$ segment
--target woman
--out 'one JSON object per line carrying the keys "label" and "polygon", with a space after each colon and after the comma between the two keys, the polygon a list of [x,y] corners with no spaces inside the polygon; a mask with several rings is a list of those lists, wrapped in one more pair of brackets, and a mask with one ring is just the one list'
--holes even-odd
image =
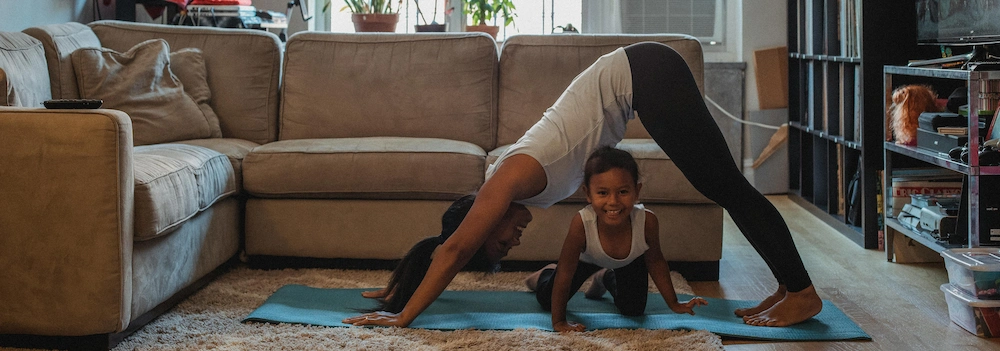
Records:
{"label": "woman", "polygon": [[768,265],[779,284],[775,292],[753,308],[734,311],[749,325],[786,326],[801,322],[819,313],[822,305],[796,249],[787,226],[773,205],[746,180],[731,158],[723,136],[706,107],[691,73],[683,58],[671,48],[659,43],[645,42],[621,48],[603,56],[579,75],[533,127],[504,153],[487,171],[487,178],[466,218],[451,237],[439,248],[421,284],[400,313],[375,312],[343,320],[357,325],[407,326],[439,296],[462,267],[484,243],[512,203],[545,208],[571,195],[582,183],[584,162],[597,147],[616,145],[624,136],[626,123],[637,116],[651,136],[698,191],[727,210],[736,224]]}

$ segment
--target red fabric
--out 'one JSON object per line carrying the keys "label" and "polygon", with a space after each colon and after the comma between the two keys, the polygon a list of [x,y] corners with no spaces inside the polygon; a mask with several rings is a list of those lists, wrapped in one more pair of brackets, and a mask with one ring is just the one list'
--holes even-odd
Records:
{"label": "red fabric", "polygon": [[[144,4],[144,7],[152,19],[156,19],[160,17],[163,13],[165,9],[165,5],[154,5]],[[185,10],[188,0],[164,0],[177,5],[180,10]],[[247,1],[248,3],[251,1]]]}

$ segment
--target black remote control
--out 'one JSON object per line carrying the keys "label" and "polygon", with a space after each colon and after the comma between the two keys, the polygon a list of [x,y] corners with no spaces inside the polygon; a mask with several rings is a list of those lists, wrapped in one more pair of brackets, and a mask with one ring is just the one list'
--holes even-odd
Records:
{"label": "black remote control", "polygon": [[103,103],[103,100],[97,99],[54,99],[43,102],[43,105],[48,109],[96,109],[101,107]]}

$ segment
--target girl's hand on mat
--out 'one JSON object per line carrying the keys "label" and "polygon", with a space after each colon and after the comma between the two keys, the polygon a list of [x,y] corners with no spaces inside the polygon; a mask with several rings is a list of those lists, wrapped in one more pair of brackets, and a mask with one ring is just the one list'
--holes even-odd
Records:
{"label": "girl's hand on mat", "polygon": [[367,325],[391,327],[405,327],[409,324],[401,320],[397,314],[381,311],[363,314],[359,316],[345,318],[342,322],[347,324],[351,324],[357,326],[363,326]]}
{"label": "girl's hand on mat", "polygon": [[699,297],[695,297],[688,301],[684,302],[679,302],[675,304],[671,304],[669,307],[676,313],[686,313],[691,315],[695,315],[693,308],[696,306],[706,305],[709,303],[704,299]]}
{"label": "girl's hand on mat", "polygon": [[586,327],[582,324],[576,322],[568,321],[558,322],[553,324],[553,329],[558,332],[582,332],[586,330]]}

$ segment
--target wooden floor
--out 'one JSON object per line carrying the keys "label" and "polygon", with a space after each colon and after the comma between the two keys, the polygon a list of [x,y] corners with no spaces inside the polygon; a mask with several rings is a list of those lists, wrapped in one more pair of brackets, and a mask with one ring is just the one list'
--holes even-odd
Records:
{"label": "wooden floor", "polygon": [[[820,296],[831,301],[853,319],[867,333],[872,337],[874,341],[817,342],[771,342],[724,340],[726,349],[731,350],[1000,350],[1000,338],[990,339],[979,338],[951,322],[943,292],[938,287],[949,280],[943,263],[919,264],[887,263],[884,251],[865,250],[785,196],[768,196],[784,217],[790,228],[795,242]],[[725,220],[723,254],[719,282],[691,282],[694,292],[703,296],[732,299],[761,299],[772,292],[776,284],[765,264],[736,228],[727,215]]]}

